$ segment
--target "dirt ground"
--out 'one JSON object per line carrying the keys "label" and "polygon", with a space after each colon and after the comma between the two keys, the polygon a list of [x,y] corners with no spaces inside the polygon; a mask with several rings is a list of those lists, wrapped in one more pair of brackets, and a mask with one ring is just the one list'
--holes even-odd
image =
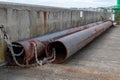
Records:
{"label": "dirt ground", "polygon": [[113,27],[108,30],[103,34],[89,44],[81,50],[76,53],[76,54],[72,56],[62,64],[47,64],[45,65],[32,68],[25,69],[19,68],[9,68],[1,67],[0,70],[0,80],[120,80],[120,26],[116,26],[114,27]]}

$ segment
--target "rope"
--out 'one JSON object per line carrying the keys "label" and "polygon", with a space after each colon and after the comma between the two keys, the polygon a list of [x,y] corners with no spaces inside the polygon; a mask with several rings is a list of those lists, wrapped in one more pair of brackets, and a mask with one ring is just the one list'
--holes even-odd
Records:
{"label": "rope", "polygon": [[[22,67],[26,67],[26,65],[21,64],[17,61],[16,56],[19,56],[23,54],[24,50],[23,48],[21,51],[21,52],[16,54],[13,49],[13,45],[15,47],[21,47],[21,46],[13,44],[11,42],[8,35],[5,30],[3,26],[1,28],[0,26],[2,33],[3,31],[4,37],[4,39],[10,51],[13,58],[13,59],[18,66]],[[44,59],[39,61],[38,59],[37,48],[37,44],[34,42],[31,43],[34,45],[34,49],[35,59],[38,65],[39,63],[40,66],[44,64],[53,62],[56,58],[56,52],[54,48],[53,47],[52,53],[53,51],[52,56],[48,57],[49,58],[44,58]],[[36,64],[30,64],[34,66]],[[52,58],[54,59],[51,59]],[[52,60],[49,60],[50,59]]]}
{"label": "rope", "polygon": [[16,55],[13,50],[13,48],[9,39],[5,38],[5,40],[10,51],[12,55],[13,59],[17,65],[21,67],[25,67],[25,65],[20,64],[16,59],[15,55],[16,57]]}
{"label": "rope", "polygon": [[[34,42],[31,43],[34,45],[34,49],[35,59],[38,65],[39,64],[41,66],[46,63],[50,63],[54,61],[56,58],[56,54],[54,53],[56,53],[54,48],[52,51],[53,53],[51,57],[45,58],[42,60],[38,60],[37,48],[37,44]],[[52,58],[53,58],[52,60],[48,60]]]}
{"label": "rope", "polygon": [[23,47],[18,45],[13,44],[12,45],[12,46],[17,47]]}
{"label": "rope", "polygon": [[25,67],[25,65],[20,64],[16,59],[15,55],[16,56],[20,56],[22,54],[23,50],[19,53],[21,54],[15,54],[13,50],[12,44],[7,33],[6,32],[4,27],[3,24],[0,28],[1,28],[1,32],[2,31],[4,35],[4,39],[12,55],[13,59],[17,65],[21,67]]}
{"label": "rope", "polygon": [[35,59],[37,63],[37,64],[42,65],[42,61],[40,61],[38,60],[37,49],[37,44],[33,42],[31,43],[34,45],[34,49]]}
{"label": "rope", "polygon": [[8,63],[7,62],[3,62],[5,63],[0,64],[0,67],[4,66]]}
{"label": "rope", "polygon": [[[11,41],[10,41],[9,37],[7,38],[6,37],[4,38],[8,46],[8,45],[10,50],[12,50],[12,52],[14,52],[14,54],[13,54],[14,56],[19,56],[22,55],[24,51],[24,49],[22,49],[20,53],[17,53],[17,54],[14,52],[14,50],[13,50],[13,46],[15,46],[15,45],[12,45]],[[8,35],[7,35],[8,36]],[[17,47],[18,47],[18,46]]]}
{"label": "rope", "polygon": [[47,58],[48,60],[54,57],[53,53],[51,56]]}
{"label": "rope", "polygon": [[52,54],[54,55],[52,60],[49,60],[50,64],[51,63],[56,59],[56,52],[54,47],[52,50]]}

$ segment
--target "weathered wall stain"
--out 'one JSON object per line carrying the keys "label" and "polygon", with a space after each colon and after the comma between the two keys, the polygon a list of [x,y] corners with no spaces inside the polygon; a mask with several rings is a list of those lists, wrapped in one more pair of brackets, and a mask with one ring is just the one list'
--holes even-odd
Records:
{"label": "weathered wall stain", "polygon": [[46,21],[47,23],[47,19],[46,15],[47,17],[47,12],[45,11],[43,12],[44,18],[44,34],[46,31],[46,23],[47,25]]}

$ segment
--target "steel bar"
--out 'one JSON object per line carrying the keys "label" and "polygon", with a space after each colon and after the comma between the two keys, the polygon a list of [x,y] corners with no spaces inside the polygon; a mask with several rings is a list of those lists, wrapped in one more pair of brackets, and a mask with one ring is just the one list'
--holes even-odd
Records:
{"label": "steel bar", "polygon": [[[19,62],[19,63],[28,65],[29,64],[31,60],[33,60],[35,56],[34,54],[34,50],[32,42],[35,42],[37,45],[37,51],[38,49],[37,53],[39,57],[40,56],[44,53],[45,53],[45,48],[49,42],[53,41],[59,38],[69,35],[82,30],[92,27],[96,25],[98,25],[104,22],[102,21],[98,21],[100,22],[97,22],[86,25],[73,28],[58,32],[50,34],[43,36],[30,39],[23,41],[18,42],[14,42],[11,44],[16,45],[18,46],[13,46],[13,49],[16,54],[21,52],[22,49],[24,49],[24,51],[22,55],[18,56],[16,56],[16,57]],[[14,62],[12,58],[11,54],[9,50],[7,50],[7,56],[8,62],[9,64],[13,64]],[[19,46],[21,47],[18,47]]]}
{"label": "steel bar", "polygon": [[107,21],[99,25],[97,25],[93,27],[86,29],[70,35],[66,36],[56,40],[53,42],[49,43],[46,49],[46,53],[47,57],[51,56],[52,54],[52,49],[55,49],[56,53],[56,59],[52,62],[55,63],[61,63],[63,62],[72,55],[82,48],[90,42],[95,38],[101,34],[105,31],[110,27],[112,26],[112,21]]}

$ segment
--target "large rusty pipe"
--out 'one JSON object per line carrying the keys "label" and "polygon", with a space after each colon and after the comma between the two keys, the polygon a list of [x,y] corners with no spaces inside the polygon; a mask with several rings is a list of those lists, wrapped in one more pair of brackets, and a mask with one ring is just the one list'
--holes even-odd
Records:
{"label": "large rusty pipe", "polygon": [[90,42],[91,41],[102,33],[110,27],[112,26],[112,21],[108,21],[103,23],[99,25],[97,25],[95,26],[81,31],[70,35],[66,36],[54,41],[54,42],[48,44],[47,48],[46,49],[46,53],[47,57],[51,56],[52,54],[52,50],[55,49],[56,55],[56,59],[52,62],[55,63],[61,63],[63,62],[69,57],[75,53]]}
{"label": "large rusty pipe", "polygon": [[[19,56],[16,57],[20,63],[28,64],[30,60],[32,60],[34,57],[34,47],[32,43],[33,42],[37,44],[37,48],[38,56],[39,56],[44,53],[46,45],[50,42],[54,40],[70,34],[83,30],[94,26],[97,25],[101,24],[102,23],[104,22],[102,21],[98,21],[100,22],[97,22],[86,25],[73,28],[58,32],[50,34],[35,38],[29,39],[24,41],[16,42],[11,43],[14,45],[22,46],[20,47],[13,46],[13,49],[15,53],[20,53],[21,50],[24,49],[24,53],[18,57]],[[9,63],[13,63],[13,60],[12,60],[10,52],[8,50],[8,55],[7,60],[8,58]]]}

